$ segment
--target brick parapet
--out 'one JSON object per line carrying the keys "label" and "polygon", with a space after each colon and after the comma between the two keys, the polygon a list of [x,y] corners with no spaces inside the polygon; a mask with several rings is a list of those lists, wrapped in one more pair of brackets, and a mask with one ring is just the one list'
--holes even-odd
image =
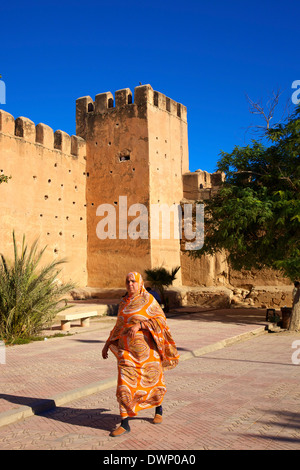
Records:
{"label": "brick parapet", "polygon": [[177,117],[187,123],[187,108],[183,105],[169,98],[163,94],[154,90],[150,85],[142,85],[134,88],[134,96],[129,88],[122,89],[115,92],[115,96],[110,92],[101,93],[96,95],[94,100],[89,96],[80,97],[76,101],[76,131],[77,135],[84,135],[85,129],[85,116],[90,113],[102,114],[111,112],[117,109],[135,106],[142,107],[150,105]]}
{"label": "brick parapet", "polygon": [[208,172],[200,170],[196,170],[195,172],[188,172],[182,175],[183,179],[183,195],[185,199],[192,200],[206,200],[216,193],[224,180],[224,173],[218,171],[213,173]]}
{"label": "brick parapet", "polygon": [[52,128],[45,124],[41,123],[35,125],[35,123],[26,117],[19,117],[15,119],[11,114],[3,110],[0,110],[0,133],[2,133],[13,137],[22,139],[27,142],[35,144],[41,145],[48,149],[61,151],[62,153],[81,158],[86,156],[86,142],[82,137],[75,135],[71,136],[62,130],[58,130],[54,132]]}

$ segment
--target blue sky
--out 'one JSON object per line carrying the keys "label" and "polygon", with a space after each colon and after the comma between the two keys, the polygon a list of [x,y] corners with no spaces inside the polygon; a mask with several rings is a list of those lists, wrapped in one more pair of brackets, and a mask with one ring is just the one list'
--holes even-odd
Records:
{"label": "blue sky", "polygon": [[6,86],[6,103],[0,106],[15,117],[26,116],[36,123],[43,122],[55,130],[61,129],[70,134],[75,134],[75,99],[89,94],[93,99],[96,94],[129,87],[132,91],[141,83],[149,83],[154,89],[187,106],[188,119],[190,170],[214,171],[221,151],[231,152],[235,146],[248,144],[253,136],[245,131],[250,124],[262,122],[249,113],[245,93],[255,100],[266,99],[274,89],[282,89],[281,104],[291,100],[293,81],[300,80],[299,18],[300,8],[299,0],[249,1],[156,0],[98,1],[18,1],[1,3],[0,9],[1,31],[0,73]]}

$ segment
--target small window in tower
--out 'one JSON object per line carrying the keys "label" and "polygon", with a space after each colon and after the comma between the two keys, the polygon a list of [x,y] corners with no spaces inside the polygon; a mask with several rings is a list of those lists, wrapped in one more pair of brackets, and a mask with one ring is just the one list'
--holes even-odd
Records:
{"label": "small window in tower", "polygon": [[132,94],[129,94],[128,97],[128,104],[132,104]]}
{"label": "small window in tower", "polygon": [[109,98],[108,101],[108,108],[113,108],[114,104],[113,98]]}
{"label": "small window in tower", "polygon": [[123,155],[119,157],[120,162],[122,161],[126,161],[130,160],[130,155]]}
{"label": "small window in tower", "polygon": [[93,112],[94,110],[94,104],[93,103],[89,103],[88,106],[88,112]]}

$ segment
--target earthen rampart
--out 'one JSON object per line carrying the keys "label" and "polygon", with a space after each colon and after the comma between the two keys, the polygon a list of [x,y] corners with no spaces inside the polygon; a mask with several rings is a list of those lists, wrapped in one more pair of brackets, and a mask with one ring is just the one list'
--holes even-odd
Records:
{"label": "earthen rampart", "polygon": [[[24,233],[29,244],[39,237],[39,247],[47,246],[44,262],[65,258],[69,260],[59,278],[74,281],[81,287],[123,287],[126,273],[133,270],[141,271],[162,265],[169,269],[181,264],[176,285],[189,286],[227,286],[244,287],[264,285],[283,285],[288,282],[272,271],[256,273],[238,273],[231,270],[222,254],[194,259],[180,247],[180,241],[176,239],[157,239],[149,237],[141,238],[120,237],[120,220],[116,220],[116,239],[100,238],[97,230],[100,219],[98,208],[107,202],[114,209],[117,218],[122,211],[122,197],[127,196],[127,209],[137,202],[148,208],[148,223],[151,228],[152,205],[165,204],[169,206],[186,202],[205,201],[216,193],[224,177],[220,172],[210,173],[200,170],[189,173],[187,122],[187,111],[185,106],[152,89],[151,85],[142,85],[135,88],[133,94],[129,88],[97,94],[93,100],[89,95],[76,99],[76,135],[69,135],[61,130],[55,130],[43,123],[36,124],[26,117],[15,118],[7,112],[0,110],[0,173],[12,177],[7,184],[0,185],[0,252],[12,257],[12,233],[14,229],[20,243]],[[127,228],[138,214],[130,214],[128,209]],[[174,230],[171,221],[170,234]]]}
{"label": "earthen rampart", "polygon": [[80,136],[71,136],[60,130],[55,131],[45,124],[41,123],[36,125],[30,119],[23,117],[15,118],[10,114],[0,109],[0,173],[11,177],[8,184],[2,183],[0,190],[0,200],[1,222],[0,232],[1,252],[8,257],[12,257],[12,230],[16,233],[17,240],[21,241],[24,233],[29,246],[38,236],[40,249],[47,245],[47,249],[43,258],[44,263],[63,258],[67,258],[68,262],[63,268],[61,275],[62,280],[71,279],[80,285],[86,285],[86,241],[87,237],[86,226],[86,143]]}

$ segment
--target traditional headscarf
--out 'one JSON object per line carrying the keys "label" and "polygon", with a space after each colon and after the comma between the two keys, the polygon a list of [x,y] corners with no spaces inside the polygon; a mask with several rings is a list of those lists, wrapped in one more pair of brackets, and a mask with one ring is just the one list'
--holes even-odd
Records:
{"label": "traditional headscarf", "polygon": [[140,273],[136,272],[129,272],[126,277],[126,279],[131,275],[133,275],[135,279],[135,280],[138,284],[139,290],[138,288],[138,293],[141,294],[147,292],[145,288],[143,279]]}
{"label": "traditional headscarf", "polygon": [[115,326],[110,335],[110,341],[115,341],[128,331],[129,327],[138,322],[145,322],[144,324],[150,332],[156,344],[162,361],[162,365],[166,370],[174,367],[178,364],[179,356],[176,346],[167,324],[165,314],[156,300],[145,288],[142,276],[137,272],[131,272],[127,274],[126,280],[129,274],[133,274],[139,286],[139,290],[137,295],[133,297],[127,295],[123,297],[119,305],[118,318]]}

